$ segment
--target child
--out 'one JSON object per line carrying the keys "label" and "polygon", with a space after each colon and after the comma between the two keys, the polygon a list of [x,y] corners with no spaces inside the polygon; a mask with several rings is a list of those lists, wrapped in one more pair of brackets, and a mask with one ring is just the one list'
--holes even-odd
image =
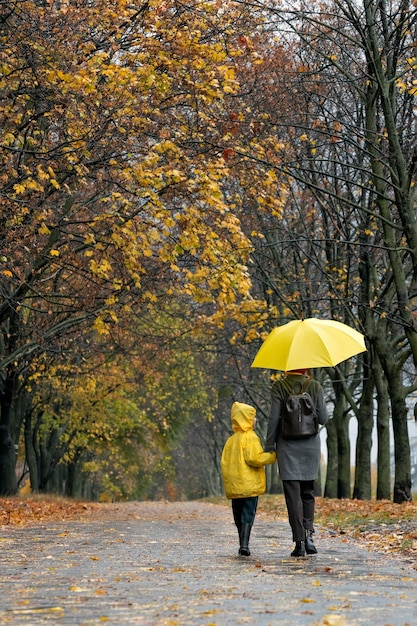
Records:
{"label": "child", "polygon": [[264,465],[271,464],[276,461],[276,452],[263,452],[259,437],[254,431],[256,420],[256,411],[254,407],[236,401],[231,407],[231,421],[234,434],[229,437],[223,449],[221,461],[221,466],[226,496],[232,500],[232,508],[234,521],[238,530],[240,542],[239,555],[244,556],[250,556],[249,545],[250,532],[255,518],[258,500],[258,496],[264,493],[266,488],[266,482]]}

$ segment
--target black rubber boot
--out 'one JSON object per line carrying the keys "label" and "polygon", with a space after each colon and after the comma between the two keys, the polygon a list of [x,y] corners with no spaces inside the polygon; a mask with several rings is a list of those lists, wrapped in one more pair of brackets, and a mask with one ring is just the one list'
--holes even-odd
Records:
{"label": "black rubber boot", "polygon": [[313,554],[317,554],[317,550],[314,543],[313,539],[313,535],[314,531],[312,529],[308,529],[306,530],[305,543],[305,547],[306,553],[310,555]]}
{"label": "black rubber boot", "polygon": [[249,545],[249,541],[252,525],[250,524],[242,524],[240,536],[240,545],[239,554],[242,556],[250,556]]}
{"label": "black rubber boot", "polygon": [[[236,524],[237,530],[238,530],[239,540],[239,544],[240,546],[241,538],[241,524]],[[240,554],[240,547],[239,550],[238,554]]]}
{"label": "black rubber boot", "polygon": [[296,541],[296,544],[294,549],[291,553],[292,558],[293,557],[301,557],[305,556],[306,552],[305,549],[305,545],[304,541]]}

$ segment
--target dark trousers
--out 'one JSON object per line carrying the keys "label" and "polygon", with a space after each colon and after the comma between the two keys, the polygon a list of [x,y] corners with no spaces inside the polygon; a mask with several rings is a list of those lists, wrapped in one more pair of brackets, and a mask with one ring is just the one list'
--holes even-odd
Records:
{"label": "dark trousers", "polygon": [[289,521],[292,531],[293,541],[305,541],[305,530],[309,529],[313,530],[315,503],[314,492],[314,480],[309,481],[287,480],[283,480],[283,485]]}
{"label": "dark trousers", "polygon": [[239,498],[232,499],[232,506],[234,521],[239,531],[239,533],[243,524],[253,525],[256,513],[258,501],[258,496],[254,496],[256,497]]}

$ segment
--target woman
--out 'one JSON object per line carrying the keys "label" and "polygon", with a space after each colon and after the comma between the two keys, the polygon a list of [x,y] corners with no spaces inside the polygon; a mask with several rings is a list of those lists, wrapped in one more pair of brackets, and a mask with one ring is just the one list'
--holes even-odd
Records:
{"label": "woman", "polygon": [[308,381],[308,386],[304,388],[310,395],[314,404],[319,424],[323,425],[327,423],[328,417],[323,390],[320,384],[311,377],[311,371],[304,369],[299,369],[286,372],[285,380],[277,380],[273,385],[271,391],[271,409],[269,417],[265,451],[270,452],[276,451],[280,476],[282,480],[289,521],[295,546],[291,556],[296,557],[318,553],[313,541],[315,500],[314,493],[314,482],[318,477],[320,461],[320,436],[316,434],[304,439],[287,440],[282,437],[280,430],[280,421],[282,417],[282,411],[289,393],[288,386],[292,387],[299,382],[303,387]]}

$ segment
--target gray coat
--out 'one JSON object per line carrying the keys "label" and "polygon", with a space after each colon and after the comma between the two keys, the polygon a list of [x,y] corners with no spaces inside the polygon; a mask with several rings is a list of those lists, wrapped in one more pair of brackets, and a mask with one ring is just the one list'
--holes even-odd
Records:
{"label": "gray coat", "polygon": [[[280,476],[281,480],[316,480],[318,476],[320,460],[320,438],[318,434],[309,438],[297,440],[284,440],[279,434],[279,423],[282,403],[286,399],[288,392],[282,381],[278,379],[271,388],[271,406],[265,447],[265,451],[271,452],[276,450]],[[327,411],[322,386],[312,378],[307,390],[313,400],[317,413],[319,424],[325,425],[329,418]],[[304,383],[309,377],[300,374],[288,374],[287,379],[292,386],[297,380]]]}

